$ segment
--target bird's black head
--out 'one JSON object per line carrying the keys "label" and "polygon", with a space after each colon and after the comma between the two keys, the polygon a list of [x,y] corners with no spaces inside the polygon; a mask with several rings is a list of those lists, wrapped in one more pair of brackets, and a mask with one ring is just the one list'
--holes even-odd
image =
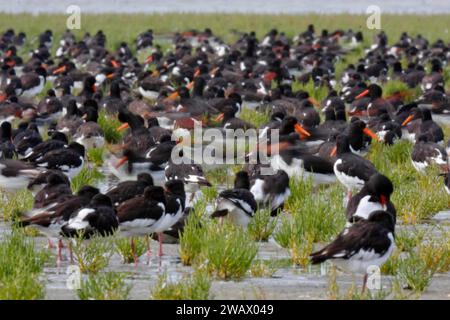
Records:
{"label": "bird's black head", "polygon": [[166,202],[164,190],[162,187],[158,186],[148,186],[150,187],[146,187],[144,191],[144,196],[146,199],[154,201],[163,203],[165,204]]}
{"label": "bird's black head", "polygon": [[76,142],[73,142],[69,144],[69,148],[72,150],[73,150],[82,157],[86,156],[85,155],[85,150],[84,146]]}
{"label": "bird's black head", "polygon": [[186,196],[185,192],[184,183],[180,180],[170,180],[165,183],[165,187],[167,191],[175,195],[182,196],[180,197],[184,197]]}
{"label": "bird's black head", "polygon": [[337,155],[339,155],[345,153],[351,152],[349,145],[349,139],[347,135],[341,134],[336,137],[336,151]]}
{"label": "bird's black head", "polygon": [[372,84],[368,86],[369,94],[372,100],[375,99],[380,98],[382,95],[382,89],[379,85],[375,84]]}
{"label": "bird's black head", "polygon": [[36,72],[39,76],[43,76],[45,78],[47,75],[47,73],[45,69],[41,67],[39,67],[35,69],[35,74]]}
{"label": "bird's black head", "polygon": [[368,218],[368,221],[378,223],[386,228],[392,232],[394,232],[395,226],[395,221],[392,213],[385,211],[379,210],[371,212]]}
{"label": "bird's black head", "polygon": [[62,175],[51,173],[51,174],[47,176],[47,183],[51,185],[65,184],[69,185],[70,184],[68,180],[63,177]]}
{"label": "bird's black head", "polygon": [[154,183],[153,179],[151,175],[147,173],[141,173],[137,175],[137,181],[142,182],[147,186],[153,186],[154,184]]}
{"label": "bird's black head", "polygon": [[91,199],[96,195],[100,193],[99,189],[89,185],[88,185],[81,187],[79,191],[77,193],[78,196],[83,197],[90,199]]}
{"label": "bird's black head", "polygon": [[97,109],[90,107],[88,108],[87,108],[83,116],[86,122],[97,122],[98,118],[98,113]]}
{"label": "bird's black head", "polygon": [[238,188],[250,190],[250,185],[249,176],[247,172],[245,171],[240,171],[236,173],[236,175],[234,183],[234,188],[238,189]]}
{"label": "bird's black head", "polygon": [[381,204],[384,205],[390,201],[390,197],[394,190],[393,185],[389,178],[381,174],[377,173],[377,174],[372,175],[366,184],[369,193],[379,198]]}
{"label": "bird's black head", "polygon": [[61,132],[57,131],[54,131],[51,136],[51,139],[54,140],[61,141],[67,144],[68,142],[68,140],[65,134]]}
{"label": "bird's black head", "polygon": [[10,122],[6,121],[1,124],[1,138],[8,139],[10,139],[12,134],[12,126]]}
{"label": "bird's black head", "polygon": [[97,194],[91,199],[90,204],[92,206],[97,207],[101,206],[112,207],[112,202],[109,196],[102,194],[98,193],[100,194]]}

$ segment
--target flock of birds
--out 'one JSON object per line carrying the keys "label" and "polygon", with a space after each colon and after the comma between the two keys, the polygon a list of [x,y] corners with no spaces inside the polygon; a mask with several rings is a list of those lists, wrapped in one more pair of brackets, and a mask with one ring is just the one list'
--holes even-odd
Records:
{"label": "flock of birds", "polygon": [[[448,149],[442,129],[432,118],[433,113],[450,113],[450,94],[445,92],[443,69],[450,59],[450,45],[441,40],[431,43],[420,35],[413,37],[405,33],[391,46],[384,31],[379,33],[357,62],[346,67],[339,79],[335,74],[335,63],[354,49],[363,46],[363,33],[346,30],[316,32],[311,24],[307,30],[291,39],[276,29],[271,30],[259,41],[254,32],[238,34],[238,41],[227,45],[210,30],[176,33],[173,37],[173,49],[164,52],[154,41],[153,30],[148,30],[138,35],[135,43],[137,52],[151,52],[144,61],[140,61],[125,41],[114,52],[106,49],[106,35],[101,31],[77,39],[69,30],[62,34],[55,55],[51,54],[53,34],[50,29],[38,36],[35,47],[26,58],[18,55],[28,36],[10,29],[1,36],[0,122],[0,188],[12,192],[25,188],[31,189],[35,197],[33,209],[20,215],[19,226],[35,226],[49,238],[59,238],[59,260],[63,237],[109,235],[117,231],[128,238],[158,234],[161,254],[164,234],[182,232],[185,219],[200,187],[212,185],[205,177],[201,164],[172,162],[171,153],[176,144],[187,142],[181,138],[196,125],[229,129],[251,129],[253,125],[239,118],[243,106],[270,114],[270,121],[257,129],[269,136],[272,129],[279,129],[278,152],[270,153],[274,146],[269,144],[270,163],[247,164],[236,176],[234,187],[219,193],[215,210],[211,215],[245,227],[259,208],[268,208],[274,216],[283,210],[283,204],[290,195],[289,180],[295,177],[311,178],[317,184],[341,183],[349,191],[345,201],[348,224],[334,241],[310,256],[313,265],[330,259],[346,270],[365,273],[368,266],[383,264],[393,251],[396,210],[390,198],[394,190],[393,184],[364,157],[373,139],[391,145],[404,138],[415,143],[411,158],[415,168],[420,171],[433,164],[441,165],[444,175],[448,170]],[[113,150],[119,158],[109,163],[110,170],[120,181],[104,193],[94,186],[82,186],[76,194],[71,193],[70,182],[86,164],[86,151],[106,145],[102,128],[97,122],[101,110],[123,123],[117,131],[125,131],[122,142]],[[422,95],[411,102],[406,92],[399,91],[383,98],[382,85],[389,80],[403,81],[410,88],[421,87]],[[292,88],[295,81],[329,89],[325,101],[318,102],[307,92]],[[166,180],[164,186],[155,185],[152,173],[163,170]],[[42,98],[37,97],[49,83],[51,87]],[[272,170],[272,174],[262,174],[262,168]],[[41,133],[45,130],[49,138],[44,140]],[[446,176],[446,187],[449,192],[450,180]]]}

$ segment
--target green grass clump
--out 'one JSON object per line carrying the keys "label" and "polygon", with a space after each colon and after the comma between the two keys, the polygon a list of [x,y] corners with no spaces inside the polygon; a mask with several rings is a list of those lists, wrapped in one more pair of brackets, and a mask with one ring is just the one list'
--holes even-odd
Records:
{"label": "green grass clump", "polygon": [[77,290],[77,294],[80,300],[124,300],[128,299],[129,293],[131,289],[131,285],[125,283],[126,274],[118,272],[108,272],[103,274],[95,275],[91,275],[85,280],[81,282],[80,289]]}
{"label": "green grass clump", "polygon": [[78,237],[74,237],[71,245],[73,253],[74,262],[79,266],[81,273],[96,274],[103,269],[109,264],[110,259],[114,252],[114,243],[112,237],[107,237],[95,236],[86,241],[85,241],[81,235]]}
{"label": "green grass clump", "polygon": [[44,265],[48,258],[48,254],[43,251],[36,251],[33,240],[28,238],[22,233],[13,229],[11,233],[5,234],[0,243],[0,300],[20,300],[43,299],[45,295],[45,285],[40,281],[39,277],[43,270]]}
{"label": "green grass clump", "polygon": [[20,213],[30,210],[33,206],[34,201],[34,197],[30,191],[26,189],[21,189],[14,193],[1,193],[0,196],[1,199],[0,204],[0,215],[4,220],[8,221],[12,220],[20,215]]}
{"label": "green grass clump", "polygon": [[383,89],[383,95],[387,97],[397,93],[401,93],[400,94],[406,103],[408,103],[416,99],[420,94],[420,88],[414,89],[409,88],[407,84],[401,81],[397,80],[391,80],[389,81],[388,81],[382,85]]}
{"label": "green grass clump", "polygon": [[196,271],[191,275],[183,277],[180,281],[169,281],[167,273],[162,274],[158,279],[156,284],[151,291],[151,299],[158,300],[207,300],[212,298],[210,294],[211,280],[206,274],[199,271]]}
{"label": "green grass clump", "polygon": [[202,265],[209,274],[222,279],[238,279],[243,277],[249,269],[258,251],[258,246],[250,237],[246,230],[232,224],[226,220],[221,222],[213,221],[205,226],[206,231],[203,236],[203,244],[199,258]]}
{"label": "green grass clump", "polygon": [[190,213],[188,217],[182,233],[180,235],[180,245],[179,250],[181,262],[185,265],[192,265],[196,260],[199,256],[202,248],[202,243],[205,231],[203,227],[204,223],[202,219],[206,205],[206,202],[201,200],[196,202],[193,209]]}
{"label": "green grass clump", "polygon": [[118,143],[122,138],[122,133],[116,130],[122,124],[117,118],[107,114],[105,110],[100,110],[97,122],[103,131],[104,136],[106,141],[109,143]]}
{"label": "green grass clump", "polygon": [[409,252],[411,251],[424,241],[425,236],[427,232],[426,229],[421,229],[417,228],[412,231],[401,230],[397,232],[396,233],[395,240],[397,248],[401,251],[405,252]]}
{"label": "green grass clump", "polygon": [[242,110],[239,116],[242,120],[249,122],[257,128],[258,128],[269,121],[270,115],[268,110],[265,112],[261,112],[247,108],[242,108]]}
{"label": "green grass clump", "polygon": [[252,277],[271,277],[277,270],[277,261],[272,260],[261,260],[259,259],[254,261],[249,271]]}
{"label": "green grass clump", "polygon": [[101,166],[103,163],[103,155],[105,151],[105,147],[104,146],[99,148],[94,148],[87,151],[87,157],[88,161],[92,163],[97,166]]}
{"label": "green grass clump", "polygon": [[74,177],[71,181],[71,187],[74,193],[78,192],[80,188],[86,185],[94,185],[100,180],[104,178],[104,176],[96,167],[90,168],[88,166],[84,166],[79,173],[79,174]]}
{"label": "green grass clump", "polygon": [[[134,258],[131,246],[130,238],[118,237],[115,241],[115,246],[116,250],[121,256],[124,263],[134,263]],[[141,237],[135,237],[134,239],[135,253],[138,258],[145,253],[147,245],[147,241],[151,241],[147,238]]]}
{"label": "green grass clump", "polygon": [[403,284],[404,287],[415,292],[423,292],[428,287],[430,283],[432,278],[437,270],[437,267],[433,268],[430,268],[427,262],[423,260],[419,252],[415,251],[409,253],[407,258],[401,260],[398,266],[396,276],[399,282]]}
{"label": "green grass clump", "polygon": [[267,241],[272,234],[276,226],[277,218],[271,217],[271,211],[267,209],[259,209],[255,214],[250,222],[248,226],[248,231],[251,237],[255,241]]}
{"label": "green grass clump", "polygon": [[[412,145],[406,141],[400,141],[392,146],[387,146],[383,144],[374,142],[369,153],[368,157],[374,164],[378,171],[386,175],[393,182],[394,188],[394,192],[391,198],[397,209],[397,215],[399,220],[405,223],[415,224],[448,207],[449,197],[443,188],[443,183],[442,178],[439,174],[439,169],[431,167],[427,169],[426,174],[422,174],[416,171],[412,165],[411,160],[411,155]],[[435,186],[442,186],[437,188]]]}
{"label": "green grass clump", "polygon": [[328,94],[328,90],[327,88],[323,86],[315,87],[314,83],[311,78],[307,83],[303,84],[298,82],[293,82],[292,87],[293,91],[303,90],[304,91],[308,92],[311,97],[315,99],[319,103],[326,98]]}

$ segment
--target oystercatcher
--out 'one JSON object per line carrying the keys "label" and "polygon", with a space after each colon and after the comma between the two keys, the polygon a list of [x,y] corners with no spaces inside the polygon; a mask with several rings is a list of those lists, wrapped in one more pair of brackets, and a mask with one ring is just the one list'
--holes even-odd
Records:
{"label": "oystercatcher", "polygon": [[27,153],[25,155],[23,159],[25,161],[34,162],[39,160],[49,152],[54,150],[66,148],[68,147],[68,140],[65,134],[61,132],[55,131],[51,136],[51,138],[38,144]]}
{"label": "oystercatcher", "polygon": [[437,123],[433,121],[431,111],[425,108],[417,108],[412,110],[413,112],[403,121],[402,126],[405,126],[413,120],[417,119],[421,119],[420,125],[414,133],[410,134],[410,138],[414,143],[416,140],[416,136],[423,134],[428,137],[428,141],[433,142],[440,144],[444,144],[444,134],[442,129]]}
{"label": "oystercatcher", "polygon": [[216,203],[216,210],[211,215],[212,218],[227,216],[233,224],[246,227],[257,210],[257,204],[253,195],[249,190],[250,186],[248,173],[244,171],[240,171],[236,175],[233,189],[222,191],[218,196]]}
{"label": "oystercatcher", "polygon": [[153,179],[151,175],[147,173],[141,173],[137,175],[137,181],[125,181],[121,182],[107,191],[106,194],[111,200],[114,206],[118,206],[125,201],[133,198],[137,196],[142,195],[146,187],[153,186]]}
{"label": "oystercatcher", "polygon": [[449,168],[448,165],[448,156],[445,148],[438,144],[433,142],[428,141],[428,136],[422,133],[418,138],[416,143],[414,146],[411,156],[412,163],[415,169],[420,172],[424,172],[426,168],[430,165],[434,164],[441,167],[444,172],[447,172]]}
{"label": "oystercatcher", "polygon": [[362,219],[342,231],[335,240],[320,250],[311,254],[311,264],[317,264],[322,263],[327,260],[331,260],[339,268],[347,272],[354,273],[364,273],[364,280],[362,290],[364,292],[366,285],[369,267],[375,266],[379,267],[387,261],[394,249],[395,245],[394,234],[395,224],[391,213],[379,210],[371,213],[367,220]]}
{"label": "oystercatcher", "polygon": [[27,187],[28,183],[39,174],[39,170],[35,167],[29,164],[25,163],[21,161],[9,159],[0,160],[0,188],[9,191],[15,191]]}
{"label": "oystercatcher", "polygon": [[284,203],[290,195],[291,193],[289,186],[289,177],[286,172],[282,170],[278,170],[275,174],[271,175],[264,175],[260,174],[253,181],[250,191],[254,196],[255,200],[258,204],[260,208],[270,208],[272,216],[276,216],[279,211],[283,209]]}
{"label": "oystercatcher", "polygon": [[336,147],[332,150],[332,155],[336,155],[336,160],[333,167],[334,172],[337,178],[347,189],[349,193],[349,198],[351,198],[351,194],[353,190],[359,190],[364,186],[365,182],[369,180],[372,175],[378,173],[373,164],[369,161],[351,152],[348,136],[344,135],[339,135],[336,139]]}
{"label": "oystercatcher", "polygon": [[95,235],[106,236],[110,236],[118,229],[119,223],[115,210],[108,196],[101,194],[97,194],[92,199],[89,204],[85,207],[72,214],[70,218],[61,228],[61,234],[66,237],[76,237],[81,236],[85,239],[88,239]]}
{"label": "oystercatcher", "polygon": [[67,148],[58,149],[48,152],[44,155],[34,162],[36,166],[40,168],[61,170],[64,173],[70,178],[75,177],[81,170],[84,164],[85,148],[78,143],[72,141]]}
{"label": "oystercatcher", "polygon": [[117,209],[117,218],[118,216],[121,234],[125,236],[131,237],[131,246],[135,262],[136,265],[139,257],[136,256],[133,236],[146,236],[155,232],[155,229],[160,221],[164,218],[166,207],[166,200],[163,188],[158,186],[152,186],[146,188],[143,195],[128,200],[122,203]]}
{"label": "oystercatcher", "polygon": [[383,210],[391,213],[394,219],[394,223],[396,220],[396,208],[390,200],[391,195],[394,190],[392,183],[389,178],[381,174],[373,174],[365,184],[363,188],[348,201],[346,212],[347,210],[347,219],[349,223],[353,223],[361,219],[367,219],[371,212],[379,210]]}

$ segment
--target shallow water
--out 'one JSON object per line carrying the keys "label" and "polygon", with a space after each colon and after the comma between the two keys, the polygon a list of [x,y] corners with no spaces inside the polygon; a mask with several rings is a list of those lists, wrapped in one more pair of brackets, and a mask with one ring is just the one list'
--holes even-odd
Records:
{"label": "shallow water", "polygon": [[382,12],[389,13],[441,14],[450,12],[450,0],[407,0],[403,1],[393,0],[381,0],[376,1],[370,0],[349,1],[335,0],[320,1],[312,0],[233,0],[192,0],[188,1],[180,0],[100,0],[93,1],[85,0],[60,0],[56,1],[46,0],[13,0],[0,2],[0,12],[19,13],[26,12],[35,14],[42,13],[65,13],[68,5],[78,5],[83,13],[157,13],[180,12],[201,12],[205,13],[220,12],[231,12],[271,14],[286,13],[296,14],[313,12],[327,14],[346,13],[365,14],[367,8],[372,5],[378,5]]}

